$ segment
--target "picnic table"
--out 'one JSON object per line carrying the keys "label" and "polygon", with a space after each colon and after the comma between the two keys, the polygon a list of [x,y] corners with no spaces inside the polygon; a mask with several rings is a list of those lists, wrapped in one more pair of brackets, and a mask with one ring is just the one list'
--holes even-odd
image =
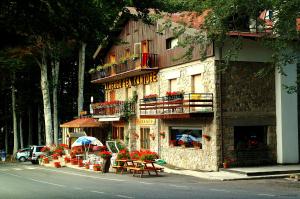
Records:
{"label": "picnic table", "polygon": [[116,174],[120,169],[122,175],[124,171],[125,170],[129,167],[134,166],[133,160],[127,159],[116,159],[115,162],[116,160],[116,165],[115,165],[112,167],[116,170]]}
{"label": "picnic table", "polygon": [[136,176],[134,175],[139,174],[141,178],[146,170],[148,174],[151,175],[151,171],[154,171],[157,177],[159,175],[158,172],[163,170],[163,167],[156,166],[154,165],[155,161],[147,161],[135,160],[137,161],[133,161],[133,165],[131,166],[127,166],[127,168],[130,172],[133,171],[133,176]]}

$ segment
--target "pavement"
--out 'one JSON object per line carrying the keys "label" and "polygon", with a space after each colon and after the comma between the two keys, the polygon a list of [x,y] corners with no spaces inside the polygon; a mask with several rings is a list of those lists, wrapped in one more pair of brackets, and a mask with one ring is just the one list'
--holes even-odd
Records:
{"label": "pavement", "polygon": [[[218,171],[212,171],[208,172],[202,171],[196,171],[183,169],[173,168],[169,168],[164,165],[164,172],[169,173],[197,177],[202,179],[215,180],[223,181],[246,180],[280,178],[294,179],[292,180],[297,181],[300,179],[300,164],[296,165],[278,165],[270,166],[248,167],[241,167],[237,168],[221,169]],[[83,170],[91,172],[100,172],[98,171],[94,171],[87,169],[83,167],[79,167],[76,165],[67,164],[61,166],[66,166],[74,169]],[[43,166],[54,167],[53,164],[47,164]]]}

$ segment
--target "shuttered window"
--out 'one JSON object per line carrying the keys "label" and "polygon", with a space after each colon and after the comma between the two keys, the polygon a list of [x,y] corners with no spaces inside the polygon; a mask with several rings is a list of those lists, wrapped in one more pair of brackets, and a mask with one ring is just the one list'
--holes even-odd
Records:
{"label": "shuttered window", "polygon": [[140,131],[141,135],[140,139],[141,145],[141,149],[150,149],[150,128],[141,128]]}

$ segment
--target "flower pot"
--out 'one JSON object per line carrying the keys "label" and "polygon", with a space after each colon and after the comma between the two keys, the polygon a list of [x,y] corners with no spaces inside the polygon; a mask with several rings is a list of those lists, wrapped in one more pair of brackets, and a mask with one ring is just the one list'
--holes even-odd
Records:
{"label": "flower pot", "polygon": [[60,162],[54,162],[54,165],[56,168],[60,168],[61,167]]}
{"label": "flower pot", "polygon": [[226,162],[223,163],[223,168],[229,168],[229,164]]}
{"label": "flower pot", "polygon": [[102,165],[101,169],[103,173],[105,173],[109,172],[110,162],[110,158],[106,158],[108,159],[103,159]]}
{"label": "flower pot", "polygon": [[45,164],[49,164],[49,159],[43,159],[43,163]]}

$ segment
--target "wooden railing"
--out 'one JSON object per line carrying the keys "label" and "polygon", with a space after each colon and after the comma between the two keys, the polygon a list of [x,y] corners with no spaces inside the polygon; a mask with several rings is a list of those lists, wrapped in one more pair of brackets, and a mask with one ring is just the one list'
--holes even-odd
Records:
{"label": "wooden railing", "polygon": [[93,115],[95,116],[99,116],[104,117],[108,116],[121,117],[130,114],[132,115],[135,114],[136,106],[135,108],[135,103],[131,102],[123,101],[107,101],[109,102],[96,103],[92,104],[93,111]]}
{"label": "wooden railing", "polygon": [[142,69],[146,69],[157,68],[158,66],[158,58],[157,54],[147,53],[140,53],[139,56],[129,59],[121,63],[117,63],[111,66],[95,72],[91,74],[91,77],[92,81],[95,80],[108,77],[130,71],[135,70]]}
{"label": "wooden railing", "polygon": [[185,94],[168,96],[144,99],[141,99],[139,104],[140,110],[140,116],[146,118],[172,118],[172,115],[176,115],[179,119],[181,114],[184,117],[192,113],[213,113],[213,93],[190,93],[189,94]]}

